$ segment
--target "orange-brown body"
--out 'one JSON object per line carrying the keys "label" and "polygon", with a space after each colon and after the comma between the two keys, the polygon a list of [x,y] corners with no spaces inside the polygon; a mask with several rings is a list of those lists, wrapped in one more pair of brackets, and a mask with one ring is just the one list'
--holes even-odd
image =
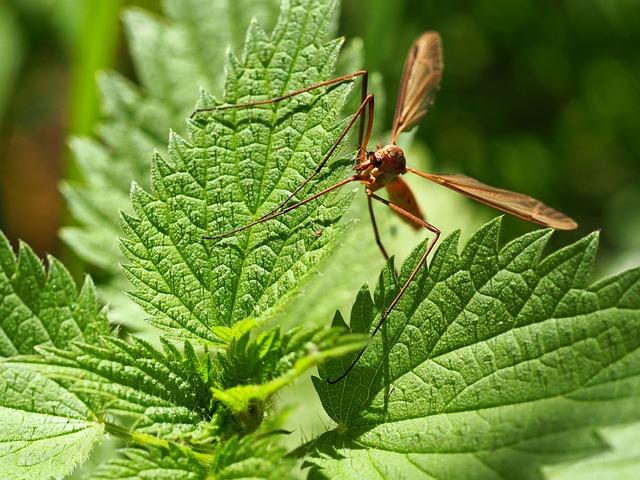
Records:
{"label": "orange-brown body", "polygon": [[[379,148],[374,152],[368,152],[365,160],[359,164],[356,168],[359,173],[359,178],[366,186],[368,195],[386,186],[389,197],[389,201],[420,219],[425,219],[408,185],[399,177],[407,172],[406,161],[403,150],[395,144],[390,144]],[[405,216],[399,215],[402,219],[416,229],[422,228],[420,224],[415,223]]]}
{"label": "orange-brown body", "polygon": [[[368,71],[361,70],[286,93],[276,98],[196,110],[193,114],[199,112],[274,104],[315,89],[340,84],[362,76],[362,94],[360,106],[316,168],[314,172],[295,188],[275,209],[252,222],[219,235],[203,238],[216,239],[237,233],[260,223],[276,218],[354,181],[363,182],[368,198],[368,206],[376,242],[386,260],[390,258],[382,243],[376,223],[372,204],[373,200],[380,201],[416,229],[423,228],[435,234],[421,256],[370,334],[375,335],[381,327],[423,265],[440,237],[440,230],[426,221],[408,185],[400,177],[408,172],[444,186],[484,204],[531,222],[559,229],[572,229],[578,227],[575,221],[529,196],[486,185],[475,179],[459,174],[431,174],[407,166],[404,152],[396,145],[399,135],[412,129],[424,117],[432,103],[439,88],[443,70],[441,41],[438,32],[424,32],[412,45],[403,70],[389,144],[377,148],[372,153],[366,150],[372,133],[374,114],[374,95],[367,93]],[[289,204],[296,196],[324,167],[359,119],[360,123],[358,144],[360,151],[355,169],[356,173],[302,200]],[[346,377],[365,352],[364,347],[345,371],[335,379],[327,379],[328,383],[333,384]],[[388,200],[374,193],[384,187],[388,191]],[[318,236],[323,232],[319,230],[314,233]]]}
{"label": "orange-brown body", "polygon": [[396,145],[391,144],[380,148],[373,152],[368,152],[366,160],[358,165],[357,169],[360,173],[360,179],[366,186],[368,190],[376,191],[386,186],[400,175],[406,173],[406,162],[403,150]]}

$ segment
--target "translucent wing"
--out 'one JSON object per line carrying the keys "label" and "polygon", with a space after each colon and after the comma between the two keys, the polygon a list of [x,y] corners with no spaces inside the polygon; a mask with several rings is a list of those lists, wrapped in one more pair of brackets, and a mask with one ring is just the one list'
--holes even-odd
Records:
{"label": "translucent wing", "polygon": [[[415,198],[409,187],[400,177],[396,177],[393,181],[389,182],[386,187],[390,201],[413,215],[423,220],[425,220]],[[395,213],[406,222],[410,224],[415,230],[422,228],[422,225],[414,222],[405,216],[399,214],[394,210]]]}
{"label": "translucent wing", "polygon": [[443,60],[440,36],[437,32],[425,32],[415,41],[410,50],[404,67],[403,74],[399,90],[391,137],[391,143],[395,144],[398,136],[401,132],[410,130],[426,114],[429,107],[433,102],[436,93],[439,88],[444,64]]}
{"label": "translucent wing", "polygon": [[461,174],[443,175],[430,174],[409,168],[409,171],[454,190],[468,197],[502,211],[532,222],[542,225],[565,230],[575,229],[578,225],[573,219],[547,206],[538,200],[522,194],[489,186],[473,178]]}

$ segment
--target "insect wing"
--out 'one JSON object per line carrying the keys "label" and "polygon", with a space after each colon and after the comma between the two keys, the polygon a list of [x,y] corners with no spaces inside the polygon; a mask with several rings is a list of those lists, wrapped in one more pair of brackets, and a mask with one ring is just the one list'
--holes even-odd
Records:
{"label": "insect wing", "polygon": [[577,228],[577,224],[573,219],[553,209],[536,199],[526,195],[489,186],[473,178],[461,174],[443,175],[429,174],[412,169],[410,171],[460,193],[475,200],[528,221],[558,229],[568,230]]}
{"label": "insect wing", "polygon": [[[390,202],[395,204],[416,217],[424,220],[424,217],[419,207],[415,198],[408,185],[398,176],[396,179],[388,183],[386,186]],[[416,230],[422,228],[422,225],[410,220],[410,219],[405,216],[399,214],[393,210],[401,218],[412,226]]]}
{"label": "insect wing", "polygon": [[398,95],[391,137],[391,143],[395,143],[400,133],[410,130],[426,114],[428,109],[433,102],[440,83],[444,66],[440,35],[436,32],[424,32],[413,44],[406,60]]}

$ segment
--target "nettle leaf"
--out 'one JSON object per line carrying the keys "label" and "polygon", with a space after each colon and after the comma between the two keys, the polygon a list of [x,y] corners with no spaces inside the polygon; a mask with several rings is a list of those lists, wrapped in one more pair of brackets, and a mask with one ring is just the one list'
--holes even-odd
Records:
{"label": "nettle leaf", "polygon": [[135,179],[146,186],[152,153],[156,148],[164,152],[168,131],[172,128],[182,132],[185,124],[184,119],[191,112],[200,88],[219,93],[223,80],[225,50],[229,47],[239,48],[249,21],[253,16],[270,25],[280,4],[278,0],[164,0],[164,10],[169,18],[160,18],[138,9],[127,9],[124,20],[132,58],[141,86],[136,86],[117,73],[101,74],[100,86],[104,119],[98,129],[100,139],[77,138],[71,141],[71,147],[84,182],[66,182],[62,188],[70,209],[81,225],[64,227],[60,236],[87,262],[103,269],[111,275],[112,281],[101,288],[101,292],[117,310],[117,319],[131,323],[133,312],[122,292],[127,287],[117,263],[122,257],[115,238],[120,234],[119,211],[130,209],[129,193],[131,181]]}
{"label": "nettle leaf", "polygon": [[[601,451],[608,445],[595,433],[599,427],[640,419],[640,268],[588,285],[598,241],[595,234],[542,259],[542,251],[552,231],[538,230],[519,238],[498,250],[499,219],[486,224],[472,237],[460,255],[457,250],[458,233],[443,241],[429,268],[422,270],[353,371],[343,381],[331,386],[322,379],[337,377],[351,362],[349,357],[325,364],[314,383],[327,413],[338,423],[338,429],[321,436],[314,445],[318,449],[312,462],[331,478],[504,478],[518,471],[518,478],[541,479],[540,464],[562,461]],[[354,332],[367,332],[398,289],[390,266],[382,273],[373,301],[365,287],[358,296],[351,313],[351,326]],[[418,248],[404,265],[400,277],[406,278],[422,251]]]}
{"label": "nettle leaf", "polygon": [[253,436],[248,436],[241,438],[235,437],[217,447],[212,454],[207,455],[210,466],[210,472],[215,478],[228,479],[238,479],[251,478],[276,480],[281,479],[286,480],[300,477],[292,473],[292,469],[295,465],[295,460],[285,457],[286,451],[282,448],[274,445],[272,439]]}
{"label": "nettle leaf", "polygon": [[166,440],[180,439],[202,429],[208,430],[208,422],[214,414],[214,408],[211,391],[211,365],[207,357],[200,359],[189,343],[181,350],[163,339],[161,350],[138,338],[132,337],[130,342],[114,338],[104,338],[99,345],[76,344],[73,349],[63,350],[48,348],[40,349],[42,357],[16,360],[15,364],[25,369],[31,369],[40,372],[77,396],[101,417],[110,414],[116,416],[122,428],[131,428],[137,432],[150,435],[159,435]]}
{"label": "nettle leaf", "polygon": [[48,272],[43,266],[42,262],[28,245],[21,243],[17,259],[6,237],[0,231],[0,358],[33,353],[35,346],[48,344],[63,348],[76,340],[92,342],[101,335],[110,333],[105,311],[98,306],[91,278],[87,277],[79,293],[69,273],[57,259],[48,256]]}
{"label": "nettle leaf", "polygon": [[[123,214],[123,227],[128,238],[122,241],[123,252],[131,263],[125,267],[125,273],[134,286],[132,296],[152,317],[152,323],[175,334],[214,342],[218,340],[211,329],[217,326],[231,326],[247,317],[262,321],[291,297],[304,278],[329,251],[342,226],[334,226],[348,204],[349,196],[328,195],[275,220],[258,225],[234,236],[215,241],[203,237],[222,233],[243,225],[274,209],[312,172],[338,136],[346,122],[338,120],[351,85],[341,85],[327,91],[314,91],[280,103],[249,108],[199,113],[189,127],[190,141],[173,134],[170,139],[168,159],[158,153],[152,163],[152,194],[134,184],[131,195],[135,215]],[[296,0],[284,3],[281,18],[270,37],[255,22],[250,26],[242,60],[229,53],[227,66],[228,72],[224,100],[231,104],[271,98],[331,77],[341,44],[339,39],[325,43],[324,38],[334,16],[336,3]],[[311,189],[317,191],[345,177],[354,160],[351,152],[347,155],[337,155]],[[215,105],[215,101],[204,95],[202,106]],[[322,236],[315,235],[316,226],[323,226]]]}
{"label": "nettle leaf", "polygon": [[234,341],[212,362],[207,355],[199,356],[187,341],[181,350],[164,339],[161,350],[134,336],[129,342],[107,336],[97,345],[75,344],[73,349],[40,348],[41,357],[19,358],[6,362],[6,366],[38,372],[79,398],[96,416],[113,418],[112,428],[135,441],[156,444],[149,436],[161,438],[163,446],[168,440],[205,445],[222,440],[234,434],[252,432],[260,426],[271,398],[279,391],[311,368],[328,359],[337,357],[360,348],[365,344],[361,335],[346,335],[340,330],[298,330],[282,335],[276,330],[261,333],[256,340],[249,340],[249,333]]}
{"label": "nettle leaf", "polygon": [[184,450],[175,446],[171,446],[167,449],[150,447],[149,449],[135,448],[123,448],[117,451],[120,457],[107,460],[90,472],[92,480],[108,480],[158,478],[168,478],[178,480],[198,480],[207,478],[207,469],[198,460],[187,454]]}
{"label": "nettle leaf", "polygon": [[14,363],[26,358],[44,346],[67,348],[75,341],[95,342],[101,336],[110,333],[105,310],[98,307],[92,281],[87,277],[80,293],[68,272],[57,259],[49,257],[47,271],[29,246],[21,243],[17,258],[4,234],[0,233],[0,470],[5,478],[19,479],[63,477],[84,461],[102,436],[103,428],[90,408],[75,395],[39,372],[24,368]]}
{"label": "nettle leaf", "polygon": [[217,364],[220,370],[219,384],[225,388],[238,385],[264,383],[288,372],[301,360],[311,363],[313,358],[319,360],[340,355],[364,345],[368,338],[362,335],[345,335],[342,329],[329,329],[296,327],[283,334],[278,328],[261,333],[253,340],[248,333],[231,341],[224,353],[218,353]]}
{"label": "nettle leaf", "polygon": [[291,459],[283,458],[286,452],[282,448],[276,447],[269,440],[249,436],[240,439],[235,437],[224,443],[216,445],[213,450],[194,454],[173,445],[166,449],[160,448],[126,448],[119,451],[122,457],[108,461],[92,472],[91,478],[95,480],[104,480],[128,478],[136,479],[151,478],[167,478],[184,480],[227,479],[266,479],[283,480],[300,477],[292,475],[291,471],[295,464]]}
{"label": "nettle leaf", "polygon": [[276,393],[313,368],[329,359],[341,357],[347,353],[359,350],[367,343],[368,338],[362,335],[345,335],[342,328],[324,329],[308,329],[296,328],[283,335],[276,329],[262,333],[255,340],[251,340],[247,334],[232,342],[224,355],[218,355],[219,376],[218,381],[219,387],[213,390],[214,395],[234,416],[243,431],[253,431],[259,426],[268,403]]}
{"label": "nettle leaf", "polygon": [[103,435],[103,425],[97,421],[88,407],[74,394],[37,372],[19,368],[5,362],[0,362],[0,470],[5,478],[18,479],[51,478],[61,478],[71,472],[78,465],[85,461],[93,448]]}

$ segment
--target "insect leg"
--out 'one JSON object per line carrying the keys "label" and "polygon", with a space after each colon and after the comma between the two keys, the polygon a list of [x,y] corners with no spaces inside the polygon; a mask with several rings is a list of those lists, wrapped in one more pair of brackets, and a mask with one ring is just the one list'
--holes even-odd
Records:
{"label": "insect leg", "polygon": [[353,175],[317,193],[282,210],[277,211],[273,211],[246,225],[215,236],[203,236],[204,239],[210,240],[214,240],[227,237],[256,225],[283,215],[297,208],[337,189],[348,183],[359,180],[358,175]]}
{"label": "insect leg", "polygon": [[383,244],[382,243],[374,213],[371,196],[367,196],[368,206],[371,222],[373,228],[375,240],[383,256],[388,263],[389,257]]}
{"label": "insect leg", "polygon": [[[296,90],[287,93],[281,96],[270,99],[237,104],[224,105],[208,108],[197,109],[191,115],[192,118],[199,113],[210,111],[220,111],[224,110],[246,108],[263,105],[273,104],[312,90],[328,86],[335,85],[351,81],[360,76],[362,77],[361,90],[361,103],[360,107],[354,116],[354,118],[360,117],[360,121],[358,141],[358,158],[356,163],[362,163],[366,157],[366,148],[372,130],[374,103],[373,96],[370,100],[368,125],[365,138],[365,122],[363,106],[367,102],[368,92],[368,70],[359,70],[348,74],[321,82]],[[336,142],[318,165],[313,173],[306,179],[282,202],[278,206],[274,211],[282,208],[303,188],[319,173],[354,123],[351,123]],[[363,145],[363,138],[366,139]]]}
{"label": "insect leg", "polygon": [[366,90],[368,75],[368,70],[361,70],[331,79],[289,92],[280,96],[269,99],[235,104],[221,105],[213,107],[196,109],[190,116],[191,119],[200,113],[207,112],[246,108],[256,106],[273,104],[315,89],[347,82],[361,76],[363,77],[363,89],[362,100],[366,95]]}
{"label": "insect leg", "polygon": [[400,299],[405,292],[411,282],[415,277],[421,267],[425,264],[428,257],[441,235],[441,231],[436,227],[410,213],[393,203],[371,192],[371,197],[383,203],[401,215],[418,224],[435,234],[434,237],[428,245],[425,251],[406,281],[384,312],[381,319],[371,335],[375,335],[381,326]]}
{"label": "insect leg", "polygon": [[[387,308],[383,312],[382,316],[371,333],[372,338],[378,332],[386,319],[395,307],[420,269],[426,262],[428,257],[439,238],[441,233],[438,228],[415,216],[393,203],[369,191],[367,193],[370,197],[379,201],[388,206],[399,214],[420,225],[435,234],[434,238],[430,241],[426,249],[407,279]],[[330,384],[334,384],[345,378],[361,358],[367,348],[365,347],[359,353],[347,369],[339,377],[326,381]]]}
{"label": "insect leg", "polygon": [[[284,205],[308,183],[320,170],[324,166],[355,124],[358,118],[362,116],[366,109],[368,104],[373,104],[374,100],[373,93],[366,96],[364,100],[348,124],[343,130],[337,139],[316,169],[314,173],[301,184],[289,195],[287,199],[270,212],[264,215],[255,221],[243,226],[224,233],[219,235],[202,237],[206,239],[214,239],[223,238],[244,230],[258,224],[276,217],[278,213],[280,214],[285,213],[302,204],[302,202],[298,202],[288,207],[283,209]],[[369,113],[372,118],[373,110],[370,108]],[[349,179],[355,178],[358,176],[349,177]],[[325,189],[324,193],[328,193]],[[342,185],[341,181],[339,184]]]}
{"label": "insect leg", "polygon": [[[365,96],[360,106],[345,129],[343,131],[311,175],[306,179],[282,202],[278,206],[275,210],[281,209],[321,171],[353,126],[359,117],[361,119],[360,130],[363,130],[364,113],[368,110],[368,126],[365,139],[368,142],[372,127],[374,110],[374,98],[373,93]],[[363,148],[366,153],[366,142],[364,147],[359,142],[359,155],[357,163],[361,163],[360,157],[363,155]]]}

